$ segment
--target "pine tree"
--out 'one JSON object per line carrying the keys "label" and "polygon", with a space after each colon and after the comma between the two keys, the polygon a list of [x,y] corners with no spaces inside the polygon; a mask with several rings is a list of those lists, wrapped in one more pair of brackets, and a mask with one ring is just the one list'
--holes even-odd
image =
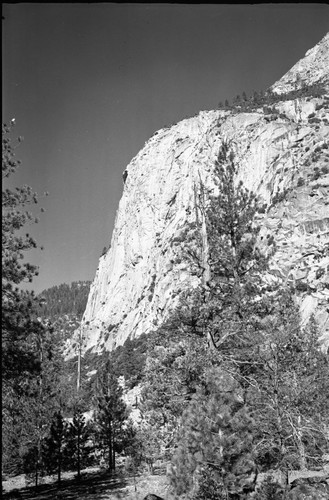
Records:
{"label": "pine tree", "polygon": [[59,346],[56,342],[56,336],[53,332],[48,330],[46,335],[40,335],[36,340],[36,352],[38,352],[40,367],[40,372],[27,381],[28,386],[25,391],[24,397],[20,398],[20,416],[19,427],[16,432],[20,431],[21,450],[21,454],[23,458],[25,472],[34,474],[35,484],[38,487],[39,477],[44,473],[45,467],[45,457],[44,452],[46,444],[50,431],[54,414],[60,411],[63,404],[63,399],[62,388],[60,382],[60,374],[63,363],[63,359],[61,355]]}
{"label": "pine tree", "polygon": [[240,106],[241,104],[241,97],[242,96],[238,95],[233,99],[233,105],[236,106]]}
{"label": "pine tree", "polygon": [[105,363],[98,373],[96,378],[95,397],[94,401],[95,405],[95,417],[97,432],[98,445],[104,451],[107,456],[109,471],[114,471],[116,467],[116,461],[115,459],[123,423],[126,416],[126,406],[122,399],[123,393],[122,387],[118,384],[118,380],[112,372],[109,363]]}
{"label": "pine tree", "polygon": [[274,248],[267,250],[268,255],[259,249],[257,242],[259,230],[259,216],[260,202],[256,195],[245,188],[242,182],[237,181],[237,168],[231,146],[224,143],[219,153],[214,169],[214,180],[215,186],[212,192],[200,186],[197,219],[195,224],[187,228],[184,235],[183,254],[193,272],[200,277],[200,288],[182,294],[178,312],[180,324],[186,322],[191,333],[206,338],[210,348],[220,350],[222,356],[231,359],[238,356],[242,352],[240,348],[246,345],[255,333],[252,319],[261,313],[262,303],[260,299],[264,297],[265,287],[263,276],[268,264],[268,259]]}
{"label": "pine tree", "polygon": [[197,391],[204,383],[204,370],[218,362],[217,352],[209,351],[202,337],[190,335],[185,312],[182,322],[178,313],[176,314],[156,332],[150,335],[148,356],[144,372],[143,385],[139,407],[141,413],[143,433],[147,436],[148,449],[147,453],[150,463],[152,455],[165,458],[170,457],[177,443],[177,431],[182,414],[186,406]]}
{"label": "pine tree", "polygon": [[20,137],[15,144],[10,136],[14,125],[12,122],[10,126],[2,125],[2,175],[4,183],[4,188],[2,192],[2,379],[3,383],[2,392],[3,418],[3,457],[4,467],[18,471],[22,466],[22,456],[15,443],[23,425],[21,416],[22,402],[26,400],[27,395],[32,378],[40,373],[40,362],[36,346],[36,338],[44,334],[46,330],[43,324],[39,322],[36,310],[37,302],[32,292],[23,291],[19,286],[27,282],[31,282],[37,274],[37,267],[23,261],[25,253],[37,246],[35,241],[28,233],[24,235],[22,231],[26,225],[38,221],[26,207],[37,204],[37,196],[29,186],[17,187],[13,189],[5,186],[6,181],[19,168],[20,162],[15,157],[15,150],[21,141]]}
{"label": "pine tree", "polygon": [[45,464],[47,469],[49,473],[57,472],[57,480],[59,484],[61,481],[61,475],[63,467],[64,455],[64,449],[66,444],[67,424],[64,420],[62,415],[60,411],[57,411],[54,415],[51,423],[49,435],[45,442],[44,450]]}
{"label": "pine tree", "polygon": [[[31,309],[35,308],[36,302],[33,294],[19,289],[18,285],[32,280],[38,273],[37,267],[23,261],[25,252],[37,246],[35,240],[27,233],[24,237],[21,231],[27,224],[38,221],[25,207],[37,203],[37,196],[28,185],[14,189],[4,188],[2,192],[2,310],[3,358],[2,374],[5,385],[11,381],[17,380],[20,371],[37,369],[34,353],[29,349],[27,338],[38,326],[36,319],[31,313]],[[2,130],[3,134],[2,143],[2,175],[4,182],[16,171],[20,164],[15,158],[15,150],[22,138],[18,138],[18,144],[14,145],[10,136],[13,126],[3,125]]]}
{"label": "pine tree", "polygon": [[176,494],[194,494],[197,499],[208,498],[207,493],[212,490],[213,498],[232,499],[254,489],[255,469],[253,440],[254,423],[247,406],[243,401],[242,392],[237,383],[231,378],[217,370],[209,370],[206,390],[198,393],[193,399],[183,415],[180,438],[177,450],[173,459],[170,479]]}
{"label": "pine tree", "polygon": [[86,422],[85,418],[79,406],[78,405],[75,409],[72,421],[68,427],[67,438],[67,443],[65,451],[65,464],[66,468],[77,470],[77,477],[80,481],[82,468],[88,465],[91,448],[87,445],[91,434],[90,429]]}
{"label": "pine tree", "polygon": [[190,224],[181,237],[183,251],[179,257],[187,261],[192,274],[196,274],[200,280],[200,287],[181,294],[179,305],[168,321],[152,337],[155,347],[149,350],[145,373],[142,409],[148,423],[154,430],[158,429],[158,439],[163,447],[175,446],[177,429],[183,410],[196,392],[204,387],[205,368],[219,365],[245,384],[246,391],[254,371],[253,358],[257,346],[259,317],[266,313],[263,299],[265,294],[262,274],[267,265],[267,256],[262,254],[256,245],[259,228],[257,219],[259,199],[237,182],[237,168],[229,146],[225,143],[219,153],[214,170],[215,185],[212,193],[200,185],[195,195],[197,202],[195,222]]}
{"label": "pine tree", "polygon": [[250,388],[248,397],[257,415],[260,442],[258,461],[265,468],[279,468],[287,473],[289,469],[304,469],[321,463],[321,457],[328,448],[328,437],[326,433],[329,423],[329,401],[327,395],[327,386],[329,378],[328,356],[320,350],[318,330],[313,319],[306,328],[301,327],[299,313],[289,290],[276,298],[271,310],[261,323],[263,341],[258,346],[255,363],[254,384]]}

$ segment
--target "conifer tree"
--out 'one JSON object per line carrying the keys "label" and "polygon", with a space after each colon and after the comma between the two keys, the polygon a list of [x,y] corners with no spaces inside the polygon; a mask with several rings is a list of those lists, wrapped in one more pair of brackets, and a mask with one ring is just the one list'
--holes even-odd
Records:
{"label": "conifer tree", "polygon": [[262,303],[260,299],[264,296],[265,286],[262,276],[267,267],[269,255],[273,252],[274,246],[265,252],[260,250],[257,243],[257,237],[260,229],[258,216],[260,207],[260,202],[256,195],[244,187],[242,182],[237,180],[237,167],[231,145],[224,143],[220,150],[214,168],[214,188],[212,192],[200,185],[196,224],[187,227],[183,245],[183,255],[188,262],[192,271],[200,277],[200,285],[197,289],[182,294],[177,314],[180,324],[186,322],[192,335],[199,335],[206,339],[211,348],[220,350],[222,356],[231,359],[241,354],[240,347],[251,339],[251,331],[254,327],[252,319],[261,313]]}
{"label": "conifer tree", "polygon": [[[18,378],[19,371],[30,371],[37,367],[34,354],[29,347],[27,339],[34,329],[40,329],[35,317],[29,313],[36,303],[33,294],[19,289],[18,285],[32,280],[38,273],[37,267],[23,261],[25,252],[37,246],[36,242],[28,233],[23,236],[21,231],[27,224],[38,221],[25,207],[38,203],[37,196],[29,186],[13,188],[4,187],[2,194],[2,320],[3,348],[2,359],[3,363],[2,370],[3,379],[6,383]],[[2,130],[3,135],[2,142],[2,177],[4,182],[15,173],[21,162],[15,158],[15,150],[21,139],[15,145],[10,136],[13,126],[3,125]]]}
{"label": "conifer tree", "polygon": [[254,423],[247,406],[243,401],[242,392],[235,381],[231,378],[217,370],[210,370],[207,376],[207,387],[205,391],[198,392],[185,411],[182,419],[180,440],[173,460],[170,478],[176,494],[194,494],[197,499],[209,498],[209,489],[215,495],[211,498],[225,499],[237,498],[254,489],[255,473],[254,448],[253,441]]}
{"label": "conifer tree", "polygon": [[279,467],[287,473],[289,469],[303,469],[321,464],[321,458],[328,448],[329,444],[326,430],[329,425],[329,401],[327,395],[329,375],[328,356],[320,350],[318,330],[313,318],[307,327],[301,327],[299,312],[290,292],[286,291],[277,297],[268,315],[262,321],[262,339],[257,350],[254,375],[255,384],[250,387],[248,396],[257,416],[260,443],[258,461],[264,467]]}
{"label": "conifer tree", "polygon": [[182,322],[178,313],[174,316],[156,332],[150,334],[148,357],[144,371],[143,386],[139,407],[142,419],[141,425],[148,444],[147,454],[151,462],[151,455],[165,457],[170,457],[177,443],[177,431],[182,414],[186,406],[197,391],[204,383],[204,372],[206,368],[217,364],[219,359],[216,351],[209,351],[202,337],[191,335],[185,313]]}
{"label": "conifer tree", "polygon": [[260,100],[260,97],[258,92],[256,91],[254,91],[253,96],[253,103],[255,104],[259,104]]}
{"label": "conifer tree", "polygon": [[126,417],[126,406],[122,398],[123,394],[122,387],[118,384],[118,380],[111,371],[110,365],[107,361],[99,371],[96,378],[95,397],[94,401],[95,409],[96,432],[99,447],[104,451],[107,456],[108,467],[109,471],[114,471],[116,467],[116,459],[115,459],[123,423]]}
{"label": "conifer tree", "polygon": [[4,183],[2,194],[2,369],[3,441],[3,459],[4,467],[18,471],[22,466],[22,455],[15,443],[17,436],[25,429],[22,420],[22,403],[26,401],[31,379],[40,372],[40,362],[36,346],[36,338],[45,333],[45,326],[38,321],[36,310],[37,302],[32,292],[21,290],[20,285],[32,281],[37,274],[37,267],[24,261],[25,252],[37,247],[35,240],[27,233],[23,235],[23,230],[28,224],[38,221],[26,207],[37,204],[37,196],[28,185],[14,188],[6,187],[7,179],[15,173],[20,164],[15,155],[15,150],[21,141],[21,137],[17,139],[16,144],[12,139],[11,135],[14,125],[13,120],[9,126],[4,124],[2,128],[2,176]]}
{"label": "conifer tree", "polygon": [[80,407],[76,405],[72,421],[68,427],[66,440],[67,442],[65,452],[65,464],[66,468],[77,470],[77,475],[78,481],[81,477],[81,469],[88,464],[91,449],[87,445],[91,432]]}
{"label": "conifer tree", "polygon": [[[166,447],[171,433],[175,444],[175,434],[170,428],[176,429],[184,408],[196,391],[203,387],[205,367],[220,365],[248,385],[253,372],[253,357],[257,342],[258,316],[264,314],[263,307],[264,285],[261,274],[267,267],[267,256],[262,254],[257,247],[257,237],[259,229],[257,218],[259,203],[257,197],[236,180],[237,170],[229,144],[223,144],[214,167],[214,188],[212,192],[201,185],[197,193],[196,221],[187,228],[181,238],[183,248],[181,257],[188,261],[191,272],[200,278],[200,287],[181,294],[178,308],[152,338],[157,347],[149,350],[144,382],[144,409],[153,429],[159,429],[159,438]],[[161,437],[165,428],[167,436]]]}
{"label": "conifer tree", "polygon": [[62,388],[60,382],[60,374],[63,363],[63,359],[61,355],[59,346],[56,342],[56,336],[49,328],[46,335],[43,334],[36,338],[36,351],[39,357],[40,367],[39,373],[28,380],[26,389],[24,395],[19,402],[20,414],[20,425],[16,432],[20,432],[20,439],[25,471],[34,474],[35,485],[38,486],[39,478],[43,473],[45,469],[45,459],[46,457],[44,453],[46,442],[49,437],[50,430],[54,414],[62,409],[63,399]]}
{"label": "conifer tree", "polygon": [[245,336],[247,323],[255,306],[256,301],[262,293],[262,274],[266,268],[267,258],[259,249],[257,245],[257,238],[259,231],[259,225],[257,218],[260,203],[256,195],[244,187],[242,182],[237,182],[237,170],[233,152],[229,150],[229,146],[224,144],[219,154],[215,167],[214,178],[218,192],[210,196],[211,202],[206,212],[208,248],[208,255],[209,277],[206,282],[207,292],[207,303],[204,310],[206,321],[210,323],[215,344],[223,350],[226,343],[232,348],[229,338],[233,336],[236,344],[238,337]]}
{"label": "conifer tree", "polygon": [[233,99],[233,105],[238,106],[242,105],[241,104],[241,97],[242,96],[238,95]]}
{"label": "conifer tree", "polygon": [[49,435],[45,441],[44,452],[45,460],[45,464],[47,469],[49,473],[57,472],[57,480],[59,484],[61,481],[61,474],[63,469],[63,465],[66,441],[67,428],[67,424],[64,420],[62,415],[60,411],[57,411],[54,415],[51,423]]}

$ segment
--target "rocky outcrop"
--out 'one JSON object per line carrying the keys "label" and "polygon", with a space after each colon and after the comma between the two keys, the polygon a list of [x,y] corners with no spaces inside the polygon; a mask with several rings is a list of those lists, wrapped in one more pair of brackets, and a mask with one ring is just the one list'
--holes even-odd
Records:
{"label": "rocky outcrop", "polygon": [[[206,111],[155,133],[127,167],[124,176],[124,188],[117,214],[110,249],[101,257],[83,318],[84,349],[110,350],[127,339],[153,330],[164,321],[176,304],[182,290],[196,285],[199,278],[191,273],[188,265],[180,255],[180,232],[200,216],[198,212],[202,185],[211,187],[214,163],[224,141],[230,141],[239,169],[237,182],[241,179],[246,187],[256,192],[269,207],[262,220],[261,237],[264,245],[269,236],[274,237],[278,249],[272,260],[269,280],[281,280],[295,283],[304,322],[314,312],[319,322],[324,341],[328,338],[329,260],[329,148],[328,96],[316,97],[302,96],[294,100],[282,100],[269,108],[260,107],[249,112],[238,110]],[[272,88],[278,94],[287,91],[294,75],[301,74],[303,82],[328,82],[328,35],[315,48]]]}

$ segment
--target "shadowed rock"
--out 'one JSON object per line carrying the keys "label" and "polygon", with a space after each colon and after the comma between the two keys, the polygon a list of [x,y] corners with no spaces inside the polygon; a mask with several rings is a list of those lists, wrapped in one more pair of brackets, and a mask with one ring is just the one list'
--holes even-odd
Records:
{"label": "shadowed rock", "polygon": [[157,495],[153,494],[147,494],[144,498],[143,500],[164,500],[163,498]]}

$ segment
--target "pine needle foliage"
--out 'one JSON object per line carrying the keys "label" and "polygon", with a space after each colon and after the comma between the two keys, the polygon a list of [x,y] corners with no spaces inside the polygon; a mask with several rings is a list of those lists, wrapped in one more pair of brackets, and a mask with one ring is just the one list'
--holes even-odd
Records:
{"label": "pine needle foliage", "polygon": [[202,315],[208,334],[213,340],[215,347],[228,355],[232,355],[234,350],[245,343],[247,339],[253,316],[259,308],[259,299],[264,295],[264,287],[263,274],[268,264],[268,256],[258,246],[257,239],[260,228],[258,216],[260,205],[260,201],[254,193],[245,188],[242,182],[237,180],[237,168],[234,155],[229,145],[224,143],[219,153],[214,170],[214,179],[217,190],[214,194],[209,193],[210,202],[206,210],[206,225],[208,253],[207,258],[208,274],[203,284],[205,301],[202,310]]}
{"label": "pine needle foliage", "polygon": [[[206,391],[198,392],[184,412],[180,428],[180,437],[178,447],[172,462],[171,482],[176,494],[188,494],[196,498],[214,498],[223,499],[236,498],[236,495],[243,494],[251,487],[251,476],[255,471],[253,437],[254,423],[249,410],[243,400],[238,384],[231,378],[217,370],[210,370],[208,374],[208,386]],[[207,488],[213,491],[212,497],[207,496]]]}
{"label": "pine needle foliage", "polygon": [[126,418],[126,406],[122,398],[123,394],[123,388],[119,385],[118,380],[111,370],[110,362],[106,362],[98,372],[95,384],[95,392],[94,401],[95,411],[96,431],[98,447],[103,450],[104,454],[107,457],[108,471],[114,471],[116,467],[116,453],[118,450],[122,432],[123,424]]}
{"label": "pine needle foliage", "polygon": [[38,221],[30,210],[30,206],[35,206],[38,201],[37,196],[28,185],[14,188],[5,186],[8,180],[20,166],[20,161],[16,159],[15,151],[22,139],[13,140],[11,135],[15,124],[2,125],[2,176],[4,184],[2,194],[2,378],[3,382],[2,391],[3,417],[3,457],[4,469],[18,472],[22,467],[22,441],[16,438],[24,431],[22,404],[27,400],[30,385],[40,373],[41,368],[37,345],[38,339],[46,334],[47,327],[39,321],[36,308],[37,302],[33,293],[22,290],[21,286],[25,283],[30,283],[38,273],[37,267],[24,261],[26,252],[38,246],[28,232],[24,234],[27,225]]}
{"label": "pine needle foliage", "polygon": [[89,464],[90,460],[90,456],[92,449],[90,445],[91,431],[90,427],[87,423],[84,415],[79,406],[78,405],[75,409],[72,420],[67,428],[65,454],[65,467],[71,470],[76,470],[78,481],[81,477],[81,470]]}
{"label": "pine needle foliage", "polygon": [[259,437],[258,462],[262,468],[278,468],[282,470],[299,469],[321,465],[321,456],[328,451],[329,442],[326,429],[329,425],[329,401],[328,397],[329,363],[328,356],[320,348],[318,329],[313,317],[306,327],[302,327],[299,312],[291,294],[286,291],[277,297],[272,309],[262,323],[262,340],[255,351],[254,374],[254,384],[249,387],[248,396],[257,416]]}

